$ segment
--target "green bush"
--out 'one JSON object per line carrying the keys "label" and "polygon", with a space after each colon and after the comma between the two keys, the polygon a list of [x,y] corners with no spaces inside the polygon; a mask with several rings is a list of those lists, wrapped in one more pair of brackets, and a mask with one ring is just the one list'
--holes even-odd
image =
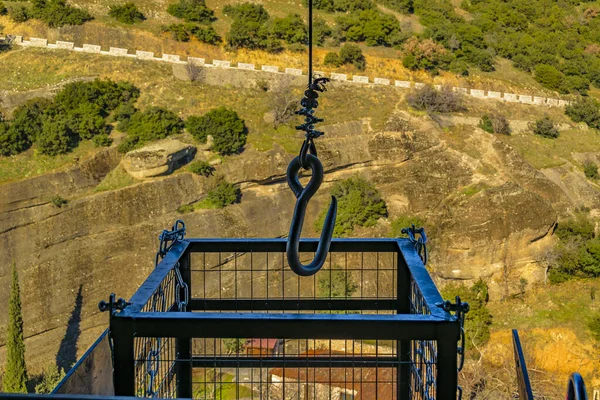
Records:
{"label": "green bush", "polygon": [[595,163],[588,161],[583,164],[585,176],[589,179],[598,179],[600,176],[598,172],[598,167]]}
{"label": "green bush", "polygon": [[119,145],[119,151],[124,153],[141,146],[146,143],[152,141],[166,138],[170,135],[180,133],[184,126],[183,121],[176,115],[172,112],[163,108],[156,107],[152,107],[144,111],[139,111],[133,114],[126,125],[127,138]]}
{"label": "green bush", "polygon": [[[318,10],[328,11],[329,12],[333,12],[334,10],[334,0],[313,0],[313,7]],[[308,7],[308,1],[304,0],[304,5]]]}
{"label": "green bush", "polygon": [[334,52],[328,52],[325,56],[324,61],[324,65],[338,67],[342,65],[343,64],[338,54]]}
{"label": "green bush", "polygon": [[479,127],[486,132],[500,134],[510,135],[511,133],[510,125],[504,116],[497,114],[493,114],[491,115],[485,114],[481,119],[479,123]]}
{"label": "green bush", "polygon": [[170,24],[172,25],[165,26],[161,29],[165,33],[169,33],[172,39],[177,41],[184,42],[188,42],[191,36],[190,29],[186,28],[186,25],[182,24]]}
{"label": "green bush", "polygon": [[264,7],[260,4],[256,4],[247,2],[233,6],[231,5],[226,5],[223,9],[223,13],[228,16],[235,20],[243,20],[261,23],[267,22],[270,18],[268,13]]}
{"label": "green bush", "polygon": [[334,0],[334,5],[335,11],[346,12],[351,12],[364,10],[368,10],[376,8],[375,3],[370,0]]}
{"label": "green bush", "polygon": [[58,384],[66,376],[65,371],[61,368],[57,367],[56,364],[51,364],[45,368],[42,377],[41,381],[35,387],[35,394],[50,394]]}
{"label": "green bush", "polygon": [[338,265],[334,265],[332,269],[321,269],[317,276],[317,297],[324,298],[346,298],[350,297],[358,290],[359,286],[356,282],[351,272],[343,269]]}
{"label": "green bush", "polygon": [[567,241],[565,240],[575,239],[579,241],[583,240],[584,241],[592,239],[595,237],[595,226],[588,218],[581,214],[578,214],[575,218],[571,218],[559,222],[554,232],[561,241]]}
{"label": "green bush", "polygon": [[340,59],[343,64],[351,64],[355,66],[359,71],[364,71],[366,68],[366,61],[361,49],[357,45],[351,44],[345,44],[340,51]]}
{"label": "green bush", "polygon": [[217,45],[221,43],[222,39],[217,33],[213,27],[207,27],[203,28],[199,26],[195,26],[191,31],[192,35],[199,41],[205,43],[213,45]]}
{"label": "green bush", "polygon": [[193,174],[200,175],[206,177],[212,175],[215,170],[215,168],[206,161],[197,161],[191,164],[190,163],[189,169]]}
{"label": "green bush", "polygon": [[122,5],[118,5],[110,6],[109,12],[109,16],[113,17],[118,21],[122,23],[128,24],[132,24],[143,21],[145,17],[138,9],[136,5],[133,2],[129,2]]}
{"label": "green bush", "polygon": [[339,27],[339,30],[342,35],[342,39],[354,42],[364,42],[369,46],[374,46],[383,45],[388,46],[393,44],[391,38],[401,31],[399,23],[395,17],[390,15],[381,13],[375,9],[369,9],[367,10],[359,11],[337,17],[336,21]]}
{"label": "green bush", "polygon": [[483,280],[479,279],[473,286],[467,287],[463,284],[451,284],[446,286],[442,291],[442,295],[444,299],[454,300],[456,296],[460,296],[461,301],[469,303],[470,309],[465,318],[466,344],[466,349],[474,351],[489,342],[490,334],[490,329],[492,322],[492,316],[487,307],[488,298],[488,289],[487,285]]}
{"label": "green bush", "polygon": [[8,14],[12,21],[17,23],[21,23],[25,22],[31,18],[31,17],[30,13],[26,7],[22,6],[15,6],[11,8],[10,8],[8,12]]}
{"label": "green bush", "polygon": [[308,42],[308,35],[306,26],[299,14],[290,14],[283,18],[277,18],[272,21],[271,31],[274,38],[283,40],[290,44],[299,43],[304,44]]}
{"label": "green bush", "polygon": [[579,97],[577,100],[566,106],[565,110],[565,114],[571,118],[575,122],[584,122],[591,128],[600,129],[600,104],[595,99],[588,97]]}
{"label": "green bush", "polygon": [[417,228],[424,227],[425,221],[419,217],[413,216],[408,216],[404,215],[394,219],[391,223],[391,230],[390,237],[407,237],[407,234],[402,233],[402,229],[408,228],[413,225]]}
{"label": "green bush", "polygon": [[212,150],[224,155],[235,153],[239,151],[246,143],[247,129],[244,122],[235,111],[221,107],[210,111],[201,117],[191,117],[187,119],[186,128],[194,138],[204,144],[208,135],[213,136],[213,141]]}
{"label": "green bush", "polygon": [[37,147],[41,154],[52,156],[69,152],[77,145],[77,138],[70,129],[66,118],[59,116],[55,118],[48,118],[44,120],[42,128],[36,143]]}
{"label": "green bush", "polygon": [[[335,183],[331,190],[331,194],[337,198],[338,203],[337,216],[334,235],[338,237],[351,233],[355,226],[369,227],[374,226],[381,217],[387,217],[387,211],[386,205],[379,192],[374,185],[359,175],[356,175],[345,180]],[[324,209],[315,223],[315,229],[320,232],[328,209]]]}
{"label": "green bush", "polygon": [[58,28],[67,25],[81,25],[86,22],[93,19],[93,18],[87,11],[67,5],[66,0],[33,0],[33,7],[31,11],[31,16],[34,18],[40,19],[46,23],[51,28]]}
{"label": "green bush", "polygon": [[68,204],[68,200],[58,195],[54,195],[50,200],[51,204],[58,208],[62,208],[62,207],[67,205]]}
{"label": "green bush", "polygon": [[217,208],[223,208],[229,205],[239,202],[241,197],[241,190],[237,187],[229,183],[222,179],[219,179],[215,186],[208,192],[206,198],[209,203]]}
{"label": "green bush", "polygon": [[184,24],[172,24],[162,28],[163,32],[170,33],[172,38],[177,41],[188,42],[192,36],[196,37],[201,42],[209,44],[216,45],[221,42],[221,37],[216,32],[213,27],[206,27],[204,28],[192,23],[188,23]]}
{"label": "green bush", "polygon": [[332,28],[328,25],[327,21],[319,17],[315,17],[313,23],[313,40],[314,44],[318,46],[322,46],[327,38],[331,36],[333,32]]}
{"label": "green bush", "polygon": [[181,206],[177,208],[176,212],[180,214],[184,214],[193,212],[195,209],[193,205],[189,204],[184,204],[186,205],[181,205]]}
{"label": "green bush", "polygon": [[538,64],[535,68],[535,79],[543,85],[549,88],[554,90],[558,90],[562,83],[564,77],[562,73],[555,68],[554,66],[545,64]]}
{"label": "green bush", "polygon": [[29,136],[20,130],[3,122],[0,122],[0,155],[5,156],[18,154],[26,150],[31,146],[32,142]]}
{"label": "green bush", "polygon": [[590,321],[588,323],[588,327],[590,331],[592,336],[596,341],[600,342],[600,314],[596,314],[596,315],[592,317]]}
{"label": "green bush", "polygon": [[[405,42],[402,47],[404,55],[402,61],[404,67],[413,70],[424,70],[436,75],[439,69],[445,70],[450,68],[453,62],[453,58],[443,46],[430,39],[420,39],[416,37],[410,37]],[[456,62],[454,62],[453,68],[457,68]]]}
{"label": "green bush", "polygon": [[383,0],[379,2],[387,7],[391,9],[405,14],[414,12],[414,4],[413,0]]}
{"label": "green bush", "polygon": [[105,134],[101,134],[94,136],[92,140],[96,147],[109,147],[113,144],[113,139],[109,138],[108,134],[104,133]]}
{"label": "green bush", "polygon": [[207,7],[204,0],[178,0],[180,2],[169,5],[167,9],[167,12],[175,17],[183,19],[187,22],[197,22],[207,24],[215,20],[216,19],[213,11]]}
{"label": "green bush", "polygon": [[5,15],[9,12],[8,11],[4,3],[5,2],[0,1],[0,15]]}
{"label": "green bush", "polygon": [[530,124],[530,128],[534,134],[547,138],[555,138],[559,137],[559,132],[555,125],[553,120],[547,116],[545,116],[534,123]]}

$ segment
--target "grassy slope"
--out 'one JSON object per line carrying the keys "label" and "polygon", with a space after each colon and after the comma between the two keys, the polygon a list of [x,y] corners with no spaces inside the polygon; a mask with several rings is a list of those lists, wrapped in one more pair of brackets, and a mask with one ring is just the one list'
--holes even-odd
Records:
{"label": "grassy slope", "polygon": [[[37,21],[30,21],[24,24],[15,24],[6,17],[0,17],[0,25],[4,25],[7,32],[34,36],[47,37],[52,41],[58,39],[73,40],[80,44],[84,42],[112,46],[205,57],[207,60],[222,59],[259,64],[277,65],[283,67],[305,67],[306,54],[286,53],[274,55],[259,51],[247,51],[227,52],[222,48],[206,45],[193,40],[188,43],[178,43],[160,34],[160,26],[179,21],[165,12],[170,0],[133,0],[147,17],[147,20],[134,26],[124,25],[107,16],[109,6],[122,3],[122,0],[73,0],[73,4],[88,9],[97,19],[80,27],[66,27],[59,30],[49,29]],[[524,91],[551,94],[532,79],[530,75],[514,69],[507,60],[499,60],[497,71],[490,73],[483,73],[473,70],[468,78],[460,78],[446,72],[436,78],[423,73],[406,70],[399,59],[400,51],[391,48],[362,46],[367,56],[367,69],[364,73],[356,71],[350,66],[340,67],[336,71],[344,73],[426,81],[445,82],[459,86],[480,88],[503,91]],[[280,17],[292,13],[307,14],[302,0],[260,0],[271,16]],[[241,3],[245,0],[207,0],[207,5],[216,12],[218,19],[213,25],[220,35],[225,37],[232,20],[222,14],[223,7],[228,4]],[[423,28],[415,15],[405,15],[380,7],[382,11],[392,14],[398,19],[405,32],[421,32]],[[321,63],[327,51],[336,49],[319,49],[315,53],[316,69],[330,71],[330,67],[324,67]],[[316,10],[315,14],[335,25],[335,15]]]}
{"label": "grassy slope", "polygon": [[[55,51],[31,48],[5,54],[0,65],[0,88],[19,91],[52,85],[67,79],[79,77],[96,77],[130,81],[140,88],[142,93],[137,106],[143,109],[152,106],[168,107],[183,118],[193,115],[201,115],[213,108],[223,105],[235,109],[245,121],[249,129],[248,144],[260,150],[270,150],[276,142],[290,152],[297,152],[301,142],[301,135],[286,125],[276,129],[264,122],[264,115],[270,108],[271,95],[261,90],[230,88],[226,90],[200,84],[192,84],[175,79],[172,74],[172,65],[61,51]],[[381,88],[377,90],[355,86],[331,88],[320,100],[319,110],[326,118],[326,123],[333,124],[347,121],[350,109],[353,119],[370,117],[374,128],[381,127],[401,97],[400,92],[393,88]],[[53,159],[36,155],[34,149],[15,157],[5,158],[0,156],[0,182],[41,174],[70,163],[74,157],[81,157],[95,151],[90,142],[85,142],[73,153]],[[301,91],[297,90],[298,100],[302,95]]]}

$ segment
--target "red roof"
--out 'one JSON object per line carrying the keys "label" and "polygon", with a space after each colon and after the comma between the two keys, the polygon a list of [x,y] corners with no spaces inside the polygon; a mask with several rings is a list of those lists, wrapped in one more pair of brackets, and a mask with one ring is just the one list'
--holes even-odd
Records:
{"label": "red roof", "polygon": [[279,341],[279,339],[251,339],[246,342],[246,343],[244,347],[247,348],[252,348],[265,349],[272,350],[278,345]]}

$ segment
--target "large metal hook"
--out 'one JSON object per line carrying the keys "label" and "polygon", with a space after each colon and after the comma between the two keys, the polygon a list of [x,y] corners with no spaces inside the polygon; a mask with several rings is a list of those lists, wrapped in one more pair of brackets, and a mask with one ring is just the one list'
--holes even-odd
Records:
{"label": "large metal hook", "polygon": [[[311,263],[307,265],[303,265],[300,261],[299,256],[299,243],[303,226],[304,219],[309,201],[319,188],[323,180],[324,173],[322,163],[315,155],[305,152],[303,162],[298,155],[290,163],[287,170],[287,181],[289,186],[295,195],[297,200],[287,242],[286,251],[288,263],[293,271],[298,275],[303,276],[310,276],[319,271],[324,264],[329,250],[335,225],[337,210],[337,199],[333,196],[324,224],[315,257]],[[312,173],[311,181],[304,188],[299,180],[298,175],[300,168],[311,169]]]}

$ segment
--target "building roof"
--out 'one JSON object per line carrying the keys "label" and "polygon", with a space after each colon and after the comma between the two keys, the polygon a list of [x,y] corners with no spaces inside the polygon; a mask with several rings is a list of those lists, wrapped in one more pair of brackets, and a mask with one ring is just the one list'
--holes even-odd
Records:
{"label": "building roof", "polygon": [[246,348],[253,348],[273,350],[279,343],[281,339],[249,339],[244,346]]}
{"label": "building roof", "polygon": [[[370,400],[374,399],[383,400],[396,400],[395,387],[396,381],[395,370],[392,368],[363,368],[359,367],[349,368],[322,367],[320,368],[286,368],[274,368],[270,369],[270,374],[283,378],[310,384],[317,383],[339,388],[352,392],[356,392],[354,400]],[[332,357],[346,355],[342,353],[316,350],[300,354],[300,357],[304,356],[308,357],[315,356],[331,355]]]}

